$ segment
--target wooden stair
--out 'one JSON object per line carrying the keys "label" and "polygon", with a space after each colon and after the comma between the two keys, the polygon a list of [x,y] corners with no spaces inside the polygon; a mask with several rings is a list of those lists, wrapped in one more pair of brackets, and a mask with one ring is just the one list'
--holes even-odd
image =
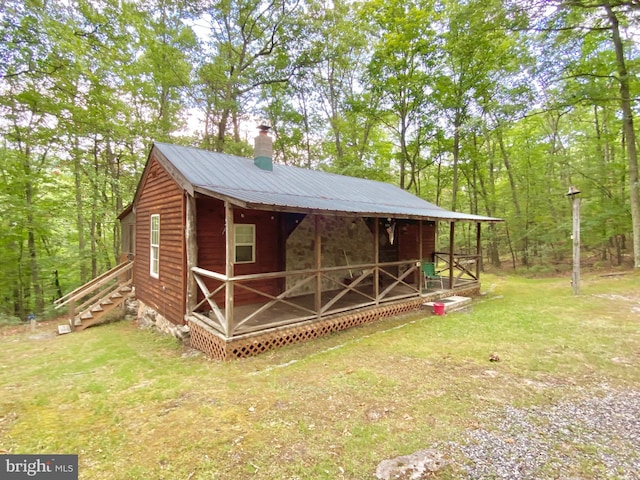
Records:
{"label": "wooden stair", "polygon": [[58,325],[58,333],[62,334],[80,331],[103,322],[108,318],[108,314],[116,308],[122,306],[125,301],[135,293],[131,278],[132,262],[127,261],[106,272],[54,302],[57,308],[67,307],[69,309],[68,324]]}
{"label": "wooden stair", "polygon": [[73,318],[69,319],[70,325],[73,321],[72,330],[76,331],[80,331],[103,322],[108,313],[118,307],[122,306],[126,299],[133,295],[133,289],[130,285],[130,281],[125,284],[119,286],[117,290],[109,294]]}

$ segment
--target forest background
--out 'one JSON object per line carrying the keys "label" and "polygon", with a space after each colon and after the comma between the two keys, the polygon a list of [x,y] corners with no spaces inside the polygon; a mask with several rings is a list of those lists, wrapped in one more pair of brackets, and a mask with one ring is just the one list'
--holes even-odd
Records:
{"label": "forest background", "polygon": [[250,157],[258,123],[272,125],[275,162],[391,182],[445,208],[504,218],[506,222],[489,226],[482,237],[485,264],[544,270],[546,265],[571,265],[571,208],[566,195],[571,184],[582,190],[582,247],[592,263],[640,267],[640,214],[637,149],[633,120],[638,115],[640,7],[636,0],[202,0],[133,2],[125,0],[2,0],[0,10],[0,320],[47,316],[53,299],[117,264],[121,237],[117,215],[130,203],[153,140],[178,143]]}

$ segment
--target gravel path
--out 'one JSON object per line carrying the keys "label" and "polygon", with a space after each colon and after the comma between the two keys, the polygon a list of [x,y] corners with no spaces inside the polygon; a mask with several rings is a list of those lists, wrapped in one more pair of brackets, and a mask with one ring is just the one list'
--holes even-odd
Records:
{"label": "gravel path", "polygon": [[451,462],[462,468],[464,479],[534,479],[538,480],[551,479],[640,479],[640,391],[615,391],[605,387],[591,398],[582,401],[568,402],[545,408],[537,407],[520,409],[509,407],[502,411],[484,414],[479,419],[482,424],[497,425],[493,430],[476,429],[468,431],[462,444],[450,443],[446,446]]}

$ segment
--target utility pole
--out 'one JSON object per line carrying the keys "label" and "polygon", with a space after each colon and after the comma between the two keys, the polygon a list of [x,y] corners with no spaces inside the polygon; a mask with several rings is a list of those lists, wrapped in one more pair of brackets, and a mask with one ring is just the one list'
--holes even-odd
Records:
{"label": "utility pole", "polygon": [[576,188],[570,185],[569,192],[565,195],[569,197],[572,203],[572,218],[573,230],[572,234],[573,244],[573,259],[572,284],[574,295],[578,295],[580,287],[580,199],[578,196],[581,192]]}

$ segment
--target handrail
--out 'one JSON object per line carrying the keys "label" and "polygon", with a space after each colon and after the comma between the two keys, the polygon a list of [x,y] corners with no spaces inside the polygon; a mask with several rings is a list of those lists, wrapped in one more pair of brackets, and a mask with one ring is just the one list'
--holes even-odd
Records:
{"label": "handrail", "polygon": [[348,265],[344,265],[328,267],[323,267],[319,270],[311,269],[286,271],[268,272],[253,274],[236,275],[232,277],[228,277],[224,274],[204,269],[200,267],[192,267],[191,271],[205,277],[214,279],[222,282],[231,281],[256,280],[268,279],[302,275],[315,274],[319,271],[322,273],[335,272],[346,270],[354,271],[371,269],[377,267],[381,268],[385,267],[406,265],[409,264],[418,264],[422,261],[418,258],[406,260],[380,263],[376,264],[372,263],[368,264]]}
{"label": "handrail", "polygon": [[110,281],[119,276],[130,271],[133,266],[133,262],[129,261],[125,261],[83,285],[54,301],[55,309],[58,309],[98,289],[106,284]]}
{"label": "handrail", "polygon": [[132,279],[128,279],[127,281],[119,283],[115,283],[111,285],[107,288],[103,290],[99,291],[91,297],[83,301],[82,304],[74,305],[75,310],[81,311],[92,305],[97,301],[117,291],[121,288],[126,286],[130,286],[132,282]]}

